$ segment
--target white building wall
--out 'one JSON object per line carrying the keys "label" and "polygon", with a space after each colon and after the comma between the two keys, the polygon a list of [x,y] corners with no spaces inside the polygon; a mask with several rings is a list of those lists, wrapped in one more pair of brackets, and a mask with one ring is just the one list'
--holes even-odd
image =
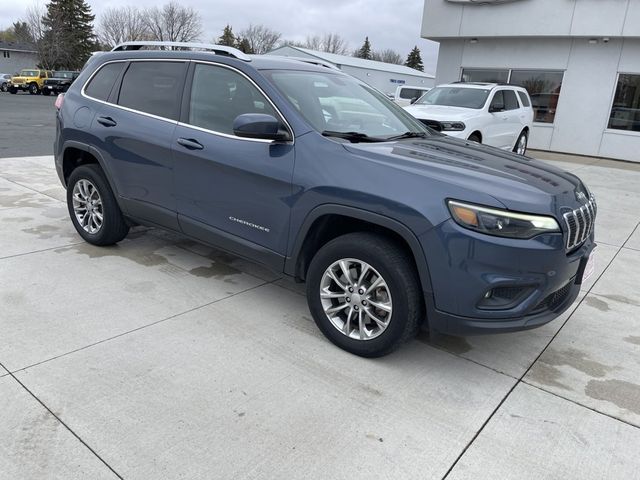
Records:
{"label": "white building wall", "polygon": [[402,85],[411,86],[432,87],[434,84],[434,79],[425,79],[424,77],[407,75],[396,73],[392,73],[376,70],[363,69],[344,65],[340,67],[342,71],[360,80],[385,93],[390,94],[395,93],[397,87],[401,84],[391,80],[406,82]]}

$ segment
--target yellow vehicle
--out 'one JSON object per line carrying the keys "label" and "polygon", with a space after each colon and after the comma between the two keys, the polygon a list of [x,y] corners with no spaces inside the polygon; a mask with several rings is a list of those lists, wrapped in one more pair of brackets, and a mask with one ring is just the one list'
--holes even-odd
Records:
{"label": "yellow vehicle", "polygon": [[22,69],[19,75],[13,76],[8,89],[10,93],[15,94],[19,91],[27,91],[33,95],[41,93],[46,79],[52,76],[52,72],[47,70],[37,69]]}

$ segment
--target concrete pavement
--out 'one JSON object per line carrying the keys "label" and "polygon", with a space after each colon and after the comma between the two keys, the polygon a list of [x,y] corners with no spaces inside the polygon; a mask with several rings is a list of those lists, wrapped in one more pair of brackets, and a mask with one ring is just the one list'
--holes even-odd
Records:
{"label": "concrete pavement", "polygon": [[640,468],[640,271],[640,166],[569,156],[552,156],[555,163],[578,174],[594,191],[599,202],[597,272],[582,290],[580,299],[565,315],[540,329],[506,335],[430,340],[422,335],[391,356],[370,361],[344,353],[324,339],[313,324],[300,286],[251,263],[172,234],[139,227],[116,247],[99,248],[83,243],[71,225],[51,157],[0,158],[0,479],[98,478],[155,479],[337,478],[440,479],[634,478]]}

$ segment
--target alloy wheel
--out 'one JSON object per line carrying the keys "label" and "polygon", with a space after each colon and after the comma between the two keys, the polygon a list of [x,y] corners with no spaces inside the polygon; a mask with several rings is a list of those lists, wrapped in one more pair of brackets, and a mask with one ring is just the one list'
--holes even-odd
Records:
{"label": "alloy wheel", "polygon": [[324,272],[320,285],[320,299],[325,314],[332,325],[345,336],[358,340],[371,340],[381,335],[387,328],[391,320],[393,308],[390,290],[387,283],[380,273],[366,262],[352,258],[344,258],[335,262]]}
{"label": "alloy wheel", "polygon": [[74,214],[79,225],[89,234],[95,234],[102,228],[104,215],[102,201],[98,191],[94,184],[85,179],[79,179],[73,187],[72,198],[72,203]]}
{"label": "alloy wheel", "polygon": [[525,155],[527,146],[527,137],[524,133],[519,137],[518,144],[516,150],[517,154],[521,155]]}

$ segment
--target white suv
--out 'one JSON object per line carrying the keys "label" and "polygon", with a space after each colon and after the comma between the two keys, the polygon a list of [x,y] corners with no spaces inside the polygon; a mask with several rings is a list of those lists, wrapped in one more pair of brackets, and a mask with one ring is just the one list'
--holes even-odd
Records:
{"label": "white suv", "polygon": [[528,92],[521,87],[491,83],[460,83],[436,86],[410,106],[403,107],[412,115],[426,125],[445,134],[516,152],[522,155],[526,153],[529,133],[533,122],[534,114]]}

